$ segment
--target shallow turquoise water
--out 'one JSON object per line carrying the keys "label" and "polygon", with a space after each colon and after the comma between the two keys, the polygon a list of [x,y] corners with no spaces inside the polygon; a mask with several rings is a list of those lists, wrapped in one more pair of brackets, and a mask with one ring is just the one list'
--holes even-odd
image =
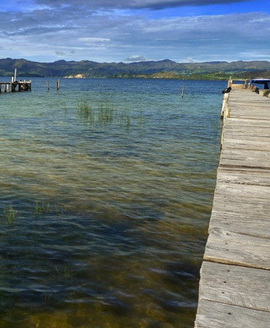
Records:
{"label": "shallow turquoise water", "polygon": [[[225,82],[197,81],[106,79],[61,80],[61,88],[56,92],[56,79],[49,79],[50,90],[46,90],[46,79],[34,78],[31,92],[0,94],[0,139],[1,143],[0,164],[0,243],[0,294],[1,300],[0,327],[24,328],[41,327],[95,327],[156,327],[193,327],[197,303],[199,271],[206,241],[219,155],[220,133],[220,113]],[[185,96],[181,99],[181,88],[185,86]]]}

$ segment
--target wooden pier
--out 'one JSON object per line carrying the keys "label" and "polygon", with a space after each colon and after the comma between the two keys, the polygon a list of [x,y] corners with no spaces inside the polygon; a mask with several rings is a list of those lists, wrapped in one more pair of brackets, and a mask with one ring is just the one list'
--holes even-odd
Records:
{"label": "wooden pier", "polygon": [[26,81],[26,80],[23,81],[19,80],[21,81],[7,82],[1,82],[0,80],[0,93],[3,92],[4,92],[29,91],[31,90],[31,79],[30,81]]}
{"label": "wooden pier", "polygon": [[243,88],[239,87],[233,88],[229,94],[225,94],[222,112],[224,119],[222,138],[222,147],[209,229],[209,235],[202,264],[199,294],[199,300],[195,324],[195,328],[270,328],[270,322],[270,99],[252,91],[247,86]]}
{"label": "wooden pier", "polygon": [[0,80],[0,93],[5,92],[13,92],[20,91],[18,92],[25,91],[31,91],[31,87],[32,83],[30,79],[29,81],[23,80],[17,80],[17,69],[14,70],[14,75],[11,79],[11,82],[1,82]]}

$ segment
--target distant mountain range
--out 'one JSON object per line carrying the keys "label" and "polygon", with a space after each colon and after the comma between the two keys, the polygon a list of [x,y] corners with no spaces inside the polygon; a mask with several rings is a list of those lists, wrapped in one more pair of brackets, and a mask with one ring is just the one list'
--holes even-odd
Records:
{"label": "distant mountain range", "polygon": [[116,77],[123,78],[164,78],[187,79],[227,79],[230,75],[234,78],[243,78],[270,77],[270,62],[266,61],[242,61],[228,62],[224,61],[195,63],[178,63],[167,59],[159,61],[148,61],[128,63],[100,63],[86,60],[80,61],[69,61],[61,60],[50,63],[35,62],[22,59],[15,59],[7,58],[5,59],[0,59],[0,76],[13,76],[15,68],[18,72],[18,76],[29,77],[75,77],[80,78],[85,77],[108,78]]}

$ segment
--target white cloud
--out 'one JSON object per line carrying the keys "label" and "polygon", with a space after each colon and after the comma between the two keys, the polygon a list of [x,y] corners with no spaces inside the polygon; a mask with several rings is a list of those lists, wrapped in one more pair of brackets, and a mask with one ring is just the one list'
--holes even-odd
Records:
{"label": "white cloud", "polygon": [[131,56],[125,59],[124,61],[131,62],[138,62],[150,60],[144,57],[145,56],[137,55],[131,55]]}
{"label": "white cloud", "polygon": [[145,8],[157,10],[168,8],[173,8],[187,6],[201,6],[217,4],[223,4],[227,5],[231,3],[235,3],[248,2],[253,0],[132,0],[134,1],[116,0],[113,1],[109,0],[56,0],[35,0],[35,3],[41,5],[45,6],[49,6],[53,8],[57,8],[65,6],[81,6],[85,7],[98,9],[102,8],[113,9],[124,9]]}
{"label": "white cloud", "polygon": [[[25,56],[28,60],[43,57],[46,62],[48,57],[58,59],[62,53],[63,58],[78,60],[85,59],[100,61],[139,61],[147,59],[158,60],[167,58],[177,61],[185,61],[195,57],[198,61],[238,59],[249,59],[253,48],[259,54],[266,54],[265,48],[270,48],[269,31],[270,14],[254,12],[243,14],[198,15],[181,17],[177,17],[177,10],[172,16],[162,16],[162,9],[159,16],[152,16],[145,12],[136,10],[135,13],[115,10],[108,11],[109,6],[111,9],[124,6],[128,7],[131,2],[102,0],[98,1],[74,0],[39,0],[33,9],[22,12],[0,12],[0,30],[4,46],[1,50],[1,56],[9,57],[14,53],[19,57]],[[162,4],[167,6],[184,3],[183,1],[175,1],[147,0],[148,4],[155,5]],[[143,0],[134,1],[135,6],[143,5]],[[209,0],[202,3],[224,3],[224,1],[213,1]],[[47,8],[40,7],[37,11],[37,5],[47,4]],[[194,6],[200,1],[193,1]],[[26,6],[31,2],[25,0]],[[108,8],[103,11],[102,6]]]}
{"label": "white cloud", "polygon": [[80,38],[77,40],[85,42],[87,44],[99,43],[110,42],[110,39],[108,38],[101,38],[87,37],[84,37]]}

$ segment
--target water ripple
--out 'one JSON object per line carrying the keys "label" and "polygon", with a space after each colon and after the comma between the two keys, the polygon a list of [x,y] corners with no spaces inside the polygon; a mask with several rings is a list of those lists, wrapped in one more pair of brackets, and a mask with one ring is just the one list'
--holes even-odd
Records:
{"label": "water ripple", "polygon": [[33,79],[33,92],[0,96],[2,103],[0,129],[1,152],[0,157],[0,243],[0,291],[1,297],[0,326],[4,328],[91,327],[110,328],[127,327],[193,327],[197,301],[199,272],[211,209],[219,151],[219,108],[221,104],[220,90],[225,89],[221,82],[186,81],[185,99],[179,97],[183,81],[107,80],[63,81],[60,92],[46,92],[44,79]]}

